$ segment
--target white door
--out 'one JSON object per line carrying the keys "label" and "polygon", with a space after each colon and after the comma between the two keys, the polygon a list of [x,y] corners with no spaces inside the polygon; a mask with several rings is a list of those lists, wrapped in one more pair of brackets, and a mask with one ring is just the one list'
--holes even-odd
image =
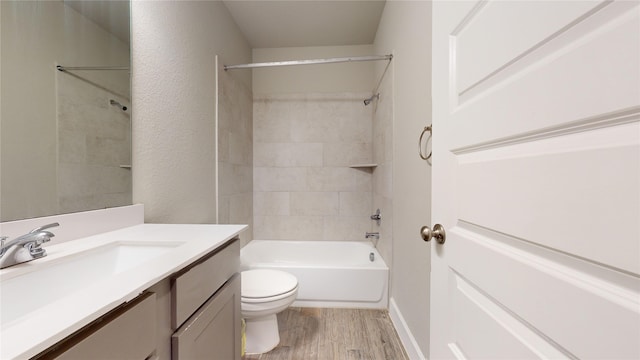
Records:
{"label": "white door", "polygon": [[432,240],[431,359],[456,357],[474,359],[573,358],[640,359],[640,13],[638,1],[481,1],[477,2],[435,1],[433,7],[433,222],[444,225],[447,241],[441,245]]}

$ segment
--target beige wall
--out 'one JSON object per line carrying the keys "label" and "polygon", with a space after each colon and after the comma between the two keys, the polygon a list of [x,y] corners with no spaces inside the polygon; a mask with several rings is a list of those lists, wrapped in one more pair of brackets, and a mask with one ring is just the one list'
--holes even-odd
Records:
{"label": "beige wall", "polygon": [[[247,42],[240,33],[222,2],[216,1],[136,1],[132,2],[132,50],[133,142],[133,200],[145,204],[145,221],[173,223],[216,223],[216,189],[216,77],[215,56],[218,55],[221,64],[246,63],[251,61],[251,51]],[[248,72],[241,72],[234,76],[250,88],[252,75]]]}
{"label": "beige wall", "polygon": [[[374,45],[376,53],[393,52],[392,70],[393,74],[393,210],[393,262],[391,296],[397,305],[423,355],[429,356],[429,300],[430,246],[419,237],[420,226],[431,224],[430,206],[431,170],[427,163],[418,157],[416,144],[423,127],[431,123],[431,52],[431,3],[426,1],[393,1],[387,1]],[[384,70],[378,66],[379,73]]]}
{"label": "beige wall", "polygon": [[[282,93],[334,93],[357,92],[370,92],[375,85],[372,75],[374,67],[374,62],[359,62],[357,63],[347,63],[295,66],[261,68],[253,70],[253,91],[255,95]],[[353,56],[364,56],[373,54],[373,49],[371,45],[360,45],[356,46],[332,46],[310,47],[274,48],[253,49],[253,62],[261,62],[314,59]]]}
{"label": "beige wall", "polygon": [[[129,63],[129,46],[119,40],[59,1],[1,1],[1,9],[2,83],[0,92],[2,96],[1,119],[1,207],[0,212],[2,220],[19,219],[55,214],[69,208],[58,206],[58,125],[56,121],[57,108],[70,103],[60,102],[56,79],[62,75],[54,69],[57,64],[72,66],[121,66]],[[126,71],[118,74],[94,71],[80,73],[74,80],[83,81],[83,85],[88,85],[83,92],[86,96],[105,96],[110,92],[129,98],[128,75]],[[75,184],[61,183],[62,188],[74,188]],[[106,108],[108,99],[101,105]]]}

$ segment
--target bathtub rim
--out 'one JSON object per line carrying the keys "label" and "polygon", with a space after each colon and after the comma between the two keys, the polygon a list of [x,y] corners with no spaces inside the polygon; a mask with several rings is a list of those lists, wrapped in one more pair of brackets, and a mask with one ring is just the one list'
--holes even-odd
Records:
{"label": "bathtub rim", "polygon": [[342,264],[339,268],[334,264],[323,266],[319,266],[316,264],[307,265],[299,262],[278,262],[274,261],[270,262],[263,261],[250,263],[243,261],[241,248],[240,271],[251,269],[268,268],[286,270],[286,268],[307,269],[333,269],[356,270],[370,270],[378,272],[384,272],[383,293],[380,300],[375,302],[361,301],[304,300],[296,299],[291,306],[298,307],[342,308],[383,309],[388,309],[389,299],[389,290],[391,278],[391,271],[378,250],[374,247],[372,242],[368,241],[359,241],[313,240],[291,240],[255,239],[247,243],[243,248],[250,245],[253,241],[262,242],[296,243],[301,244],[312,242],[315,243],[332,243],[336,244],[351,243],[356,243],[366,245],[368,249],[374,251],[378,260],[375,264],[378,266],[364,266],[362,265],[349,267]]}
{"label": "bathtub rim", "polygon": [[[273,242],[299,244],[312,243],[335,244],[333,245],[348,243],[352,243],[366,245],[369,251],[373,251],[375,255],[376,261],[363,263],[352,267],[345,266],[344,269],[383,269],[391,271],[384,258],[379,251],[373,244],[373,243],[367,240],[346,240],[342,241],[338,240],[289,240],[255,239],[242,246],[240,259],[242,268],[243,263],[242,250],[255,241],[260,243]],[[326,265],[306,264],[292,261],[292,262],[281,261],[273,262],[268,262],[258,261],[251,264],[269,264],[270,266],[273,264],[287,264],[285,265],[306,268],[317,267],[324,268],[333,268],[332,265]]]}

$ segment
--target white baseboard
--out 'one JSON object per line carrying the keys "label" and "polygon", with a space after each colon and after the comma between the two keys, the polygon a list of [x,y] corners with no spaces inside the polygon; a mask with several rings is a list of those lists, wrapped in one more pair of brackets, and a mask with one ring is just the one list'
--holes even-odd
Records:
{"label": "white baseboard", "polygon": [[396,304],[395,300],[392,298],[390,299],[389,314],[395,328],[408,356],[412,360],[425,360],[426,358],[421,351],[415,339]]}

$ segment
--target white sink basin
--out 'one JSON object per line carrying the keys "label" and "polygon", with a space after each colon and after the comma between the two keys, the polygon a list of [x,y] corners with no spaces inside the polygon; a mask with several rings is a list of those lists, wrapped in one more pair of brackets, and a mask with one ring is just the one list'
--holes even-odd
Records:
{"label": "white sink basin", "polygon": [[129,242],[116,242],[89,250],[56,259],[47,263],[37,264],[38,259],[28,265],[35,265],[32,271],[6,279],[0,280],[0,328],[4,329],[20,318],[40,308],[91,285],[133,268],[170,251],[183,243],[161,243],[145,244]]}

